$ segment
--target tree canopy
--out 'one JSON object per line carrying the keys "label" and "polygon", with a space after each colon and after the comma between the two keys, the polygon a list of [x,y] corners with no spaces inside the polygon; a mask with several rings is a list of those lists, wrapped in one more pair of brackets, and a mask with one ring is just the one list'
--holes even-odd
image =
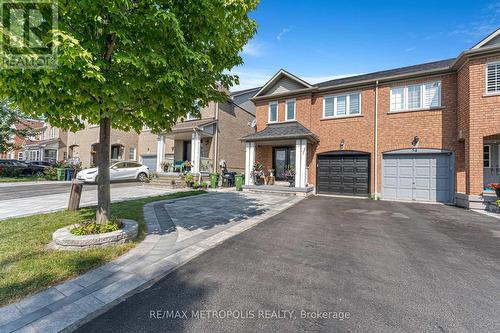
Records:
{"label": "tree canopy", "polygon": [[57,48],[58,63],[56,68],[36,69],[3,69],[0,73],[0,95],[11,99],[24,110],[34,116],[42,116],[54,126],[66,129],[75,130],[82,128],[85,121],[98,125],[103,116],[109,117],[113,128],[138,131],[144,126],[157,130],[168,130],[177,120],[188,112],[196,112],[195,102],[204,105],[213,100],[222,100],[225,96],[216,85],[228,88],[238,82],[237,77],[227,73],[230,69],[242,63],[239,52],[255,32],[256,24],[247,14],[257,6],[257,0],[99,0],[60,0],[58,4],[58,28],[53,31]]}
{"label": "tree canopy", "polygon": [[32,134],[32,129],[27,121],[22,127],[15,126],[16,124],[23,123],[23,115],[18,107],[12,107],[10,101],[2,101],[0,104],[0,152],[6,152],[13,148],[15,148],[14,143],[11,139],[16,136],[25,137]]}

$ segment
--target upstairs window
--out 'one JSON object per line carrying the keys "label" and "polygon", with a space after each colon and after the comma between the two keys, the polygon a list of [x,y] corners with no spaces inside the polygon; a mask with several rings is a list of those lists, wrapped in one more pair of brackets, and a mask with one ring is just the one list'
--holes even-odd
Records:
{"label": "upstairs window", "polygon": [[268,122],[277,122],[278,120],[278,103],[276,102],[273,102],[269,103],[269,109]]}
{"label": "upstairs window", "polygon": [[287,121],[294,120],[295,120],[295,100],[287,100],[285,106],[286,104],[286,111],[285,109],[286,119]]}
{"label": "upstairs window", "polygon": [[325,96],[323,104],[323,117],[326,118],[348,116],[361,114],[361,97],[360,93],[352,93],[350,94],[345,94],[333,96]]}
{"label": "upstairs window", "polygon": [[441,106],[441,82],[439,81],[426,82],[428,83],[414,85],[395,87],[391,88],[390,93],[390,111],[394,112],[399,111],[408,111],[422,109],[427,109],[439,107]]}
{"label": "upstairs window", "polygon": [[497,63],[491,63],[487,65],[486,81],[487,81],[486,85],[487,93],[500,93],[500,62],[495,62]]}

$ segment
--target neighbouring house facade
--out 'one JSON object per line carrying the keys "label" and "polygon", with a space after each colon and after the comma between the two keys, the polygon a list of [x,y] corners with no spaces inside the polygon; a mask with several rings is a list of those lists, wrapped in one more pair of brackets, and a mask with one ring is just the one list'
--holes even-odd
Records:
{"label": "neighbouring house facade", "polygon": [[225,161],[228,171],[243,172],[245,164],[245,145],[240,140],[241,135],[254,133],[255,107],[250,98],[257,92],[259,88],[230,93],[228,100],[223,103],[212,102],[199,111],[199,117],[195,117],[189,114],[183,121],[179,121],[170,131],[154,134],[146,129],[140,134],[140,154],[142,163],[148,165],[152,170],[163,171],[175,171],[174,167],[187,160],[192,163],[191,171],[196,174],[201,173],[219,172],[220,161]]}
{"label": "neighbouring house facade", "polygon": [[29,161],[44,161],[54,163],[54,162],[67,159],[67,144],[68,132],[56,127],[51,126],[48,122],[42,121],[42,127],[35,129],[35,133],[27,138],[25,138],[22,147],[23,154],[22,159]]}
{"label": "neighbouring house facade", "polygon": [[[245,146],[239,139],[241,135],[253,133],[254,129],[250,126],[255,118],[255,108],[250,99],[258,89],[252,89],[232,94],[226,103],[217,103],[213,102],[199,111],[199,118],[189,114],[185,119],[178,122],[169,132],[154,133],[146,127],[139,133],[132,131],[127,132],[112,129],[110,153],[112,161],[137,161],[146,165],[152,170],[159,171],[174,171],[175,162],[179,164],[187,160],[192,162],[193,166],[191,170],[195,173],[208,173],[216,170],[220,160],[225,160],[228,169],[236,171],[244,171]],[[97,165],[99,138],[99,125],[86,124],[85,128],[76,132],[69,132],[67,140],[68,158],[78,158],[85,168]]]}
{"label": "neighbouring house facade", "polygon": [[67,138],[67,132],[52,126],[48,123],[42,120],[28,119],[23,119],[14,125],[19,130],[29,128],[31,133],[28,137],[14,136],[10,139],[14,146],[10,151],[1,153],[0,158],[4,158],[31,161],[41,161],[54,162],[59,160],[66,159],[67,153],[67,148],[66,144]]}
{"label": "neighbouring house facade", "polygon": [[311,188],[317,193],[361,196],[380,195],[383,199],[454,203],[467,207],[483,208],[483,203],[491,192],[487,184],[500,181],[500,29],[472,48],[460,54],[457,58],[323,82],[313,85],[281,69],[251,98],[256,106],[257,132],[242,138],[246,145],[246,187],[253,187],[252,172],[254,161],[262,162],[266,169],[274,169],[277,179],[283,178],[284,170],[293,169],[295,173],[295,186],[299,188]]}

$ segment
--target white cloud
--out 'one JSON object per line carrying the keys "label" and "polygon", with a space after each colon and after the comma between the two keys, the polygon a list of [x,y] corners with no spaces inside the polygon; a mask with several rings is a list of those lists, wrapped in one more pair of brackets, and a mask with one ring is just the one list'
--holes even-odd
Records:
{"label": "white cloud", "polygon": [[415,47],[409,47],[405,49],[405,52],[410,52],[415,50],[417,48]]}
{"label": "white cloud", "polygon": [[287,33],[291,31],[291,28],[283,28],[278,34],[276,37],[277,40],[280,41],[282,40],[283,36]]}
{"label": "white cloud", "polygon": [[243,48],[241,54],[255,57],[259,57],[265,54],[265,45],[255,40],[250,40]]}

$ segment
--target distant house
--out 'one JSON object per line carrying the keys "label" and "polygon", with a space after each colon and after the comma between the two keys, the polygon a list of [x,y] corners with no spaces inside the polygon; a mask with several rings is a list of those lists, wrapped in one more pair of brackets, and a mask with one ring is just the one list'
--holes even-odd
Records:
{"label": "distant house", "polygon": [[[112,161],[137,161],[147,165],[152,171],[180,171],[173,168],[175,163],[180,164],[187,160],[193,164],[192,172],[207,173],[216,171],[220,161],[224,160],[229,170],[244,171],[245,155],[245,146],[240,140],[241,135],[251,134],[255,131],[252,125],[255,118],[255,105],[249,100],[260,88],[254,88],[229,94],[228,102],[222,103],[212,102],[207,106],[199,110],[200,118],[190,114],[172,127],[171,131],[152,133],[150,129],[145,128],[139,133],[132,131],[127,132],[113,129],[111,133],[111,140],[110,155]],[[97,165],[99,138],[99,126],[87,124],[84,129],[76,132],[69,132],[67,138],[67,158],[79,158],[84,168]]]}

